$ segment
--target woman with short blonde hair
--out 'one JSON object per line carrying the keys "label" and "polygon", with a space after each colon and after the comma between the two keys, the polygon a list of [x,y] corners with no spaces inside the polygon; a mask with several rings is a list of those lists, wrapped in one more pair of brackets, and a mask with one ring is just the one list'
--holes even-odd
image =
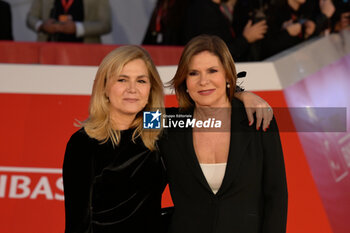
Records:
{"label": "woman with short blonde hair", "polygon": [[103,60],[98,69],[94,83],[89,110],[89,118],[81,124],[89,136],[98,140],[105,142],[111,139],[114,145],[118,145],[120,137],[120,131],[114,127],[109,115],[110,109],[110,103],[106,93],[113,81],[114,83],[113,77],[117,76],[125,65],[129,62],[136,59],[142,59],[145,63],[149,73],[149,77],[151,85],[151,89],[147,105],[136,116],[131,126],[136,129],[133,134],[133,138],[140,136],[148,149],[155,150],[155,143],[161,131],[160,130],[152,131],[149,130],[145,131],[142,124],[142,111],[149,111],[155,109],[164,109],[163,94],[163,85],[156,68],[150,56],[146,50],[138,46],[132,45],[120,47],[107,55]]}
{"label": "woman with short blonde hair", "polygon": [[123,232],[133,233],[140,232],[159,232],[161,227],[160,222],[160,209],[161,197],[165,184],[164,166],[161,162],[160,156],[156,146],[161,130],[143,130],[142,112],[156,109],[163,110],[163,86],[158,73],[148,52],[139,46],[129,45],[115,49],[104,58],[98,69],[94,83],[90,103],[88,119],[81,123],[82,128],[72,135],[67,145],[63,167],[64,195],[65,193],[66,233],[88,232],[92,233]]}

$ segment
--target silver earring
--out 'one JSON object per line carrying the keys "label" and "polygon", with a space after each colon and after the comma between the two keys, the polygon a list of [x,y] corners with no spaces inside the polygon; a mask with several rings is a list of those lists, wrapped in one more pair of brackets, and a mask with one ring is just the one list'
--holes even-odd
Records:
{"label": "silver earring", "polygon": [[227,88],[230,88],[230,83],[227,83],[226,87],[227,85]]}
{"label": "silver earring", "polygon": [[189,93],[188,89],[186,89],[186,92]]}

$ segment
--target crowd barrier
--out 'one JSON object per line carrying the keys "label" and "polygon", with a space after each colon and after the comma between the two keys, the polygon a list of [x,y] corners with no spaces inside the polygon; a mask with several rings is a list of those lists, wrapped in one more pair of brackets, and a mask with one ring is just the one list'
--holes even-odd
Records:
{"label": "crowd barrier", "polygon": [[[36,233],[59,233],[64,231],[64,219],[63,190],[61,169],[65,147],[70,135],[78,129],[74,126],[75,120],[85,120],[88,114],[89,96],[97,66],[105,54],[117,46],[62,44],[0,42],[0,120],[2,124],[0,134],[0,224],[0,232],[7,233],[31,232]],[[293,48],[266,61],[257,63],[237,63],[237,71],[247,71],[247,77],[239,81],[240,85],[256,93],[268,101],[274,109],[279,126],[286,166],[289,200],[287,233],[350,233],[350,223],[347,218],[350,214],[350,152],[349,115],[347,110],[350,105],[349,78],[350,64],[349,33],[345,32],[339,35],[330,35]],[[315,112],[319,107],[333,109],[345,109],[345,126],[335,131],[318,130],[313,132],[303,130],[298,126],[299,118],[292,110],[298,108],[306,111],[305,119],[313,121],[309,124],[317,125],[340,120],[336,118],[321,119]],[[151,54],[161,75],[163,83],[169,81],[174,74],[182,48],[170,47],[145,47]],[[166,89],[166,106],[177,106],[176,99],[171,89]],[[167,189],[163,195],[163,206],[173,205]],[[292,130],[282,130],[285,125],[291,125]]]}
{"label": "crowd barrier", "polygon": [[[7,41],[1,42],[0,40],[0,63],[33,64],[67,65],[98,66],[102,60],[104,56],[114,49],[121,45],[82,44],[70,43],[51,43],[15,42]],[[173,65],[172,61],[178,61],[182,51],[182,47],[172,46],[164,46],[160,48],[156,46],[143,46],[150,54],[154,60],[156,65],[162,66],[167,65]]]}

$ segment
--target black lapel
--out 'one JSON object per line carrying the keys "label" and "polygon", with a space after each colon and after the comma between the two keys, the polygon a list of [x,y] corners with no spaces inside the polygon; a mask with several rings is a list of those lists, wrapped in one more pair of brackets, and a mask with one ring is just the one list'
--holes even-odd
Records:
{"label": "black lapel", "polygon": [[[184,160],[189,167],[189,169],[193,174],[194,176],[199,182],[207,191],[212,193],[212,191],[203,173],[197,158],[195,152],[193,144],[193,132],[192,128],[187,128],[177,135],[180,142],[179,146],[183,146],[185,153],[181,153]],[[193,110],[190,114],[193,116]]]}
{"label": "black lapel", "polygon": [[230,188],[231,184],[234,180],[237,175],[241,161],[246,152],[247,148],[249,144],[252,139],[254,131],[253,126],[249,127],[245,109],[242,103],[236,99],[232,100],[231,125],[231,132],[229,153],[228,158],[227,165],[224,178],[221,186],[216,195],[220,195],[221,193],[225,193],[226,190]]}
{"label": "black lapel", "polygon": [[185,155],[187,157],[187,161],[190,167],[190,169],[203,187],[208,191],[212,193],[212,191],[203,173],[201,168],[197,157],[194,149],[193,140],[193,131],[190,127],[188,130],[188,131],[185,136],[186,138],[186,147],[187,145],[186,151],[190,152],[189,153],[187,156]]}
{"label": "black lapel", "polygon": [[[228,189],[236,176],[239,169],[240,163],[242,158],[246,152],[247,148],[249,144],[252,139],[255,130],[253,126],[249,127],[245,109],[242,103],[239,100],[235,99],[232,101],[231,124],[231,132],[229,153],[228,158],[227,165],[224,178],[221,186],[216,195],[223,193]],[[188,153],[182,153],[182,157],[189,167],[194,176],[199,182],[208,192],[213,193],[203,173],[197,158],[195,152],[193,144],[193,132],[192,128],[185,128],[182,132],[178,134],[179,145],[184,147],[184,151]]]}

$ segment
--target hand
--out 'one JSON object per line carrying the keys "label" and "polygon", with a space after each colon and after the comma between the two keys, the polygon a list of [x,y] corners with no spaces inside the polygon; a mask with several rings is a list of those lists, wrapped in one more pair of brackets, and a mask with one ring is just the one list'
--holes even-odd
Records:
{"label": "hand", "polygon": [[345,29],[345,28],[350,26],[350,12],[344,12],[343,14],[342,12],[340,19],[340,23],[341,29]]}
{"label": "hand", "polygon": [[69,20],[65,21],[67,22],[60,22],[58,25],[58,32],[65,34],[75,34],[76,32],[76,26],[74,22],[75,21]]}
{"label": "hand", "polygon": [[264,100],[258,96],[251,92],[245,91],[242,92],[237,92],[235,93],[235,97],[242,101],[244,104],[249,122],[249,126],[251,126],[254,122],[254,118],[253,114],[256,113],[256,117],[257,121],[256,124],[256,128],[258,131],[260,127],[263,120],[263,124],[262,127],[265,132],[268,127],[273,117],[273,111],[269,104]]}
{"label": "hand", "polygon": [[333,0],[321,0],[319,1],[319,5],[321,12],[325,15],[326,15],[327,18],[331,18],[334,13],[336,9],[332,1]]}
{"label": "hand", "polygon": [[258,23],[252,24],[252,20],[249,20],[245,27],[243,31],[243,35],[247,40],[250,43],[252,43],[258,40],[263,39],[268,27],[266,23],[266,20],[259,21]]}
{"label": "hand", "polygon": [[350,12],[345,12],[341,14],[340,18],[341,19],[337,21],[335,25],[334,30],[336,32],[338,32],[350,26]]}
{"label": "hand", "polygon": [[302,31],[302,25],[299,23],[293,23],[292,20],[290,20],[285,22],[284,21],[283,28],[287,31],[289,35],[294,37],[295,36],[299,35]]}
{"label": "hand", "polygon": [[314,22],[310,20],[307,20],[304,25],[305,25],[305,31],[304,38],[306,39],[312,35],[315,31],[316,26]]}
{"label": "hand", "polygon": [[57,24],[56,20],[55,20],[51,18],[43,22],[43,24],[39,27],[39,31],[42,31],[49,34],[53,34],[57,32]]}

